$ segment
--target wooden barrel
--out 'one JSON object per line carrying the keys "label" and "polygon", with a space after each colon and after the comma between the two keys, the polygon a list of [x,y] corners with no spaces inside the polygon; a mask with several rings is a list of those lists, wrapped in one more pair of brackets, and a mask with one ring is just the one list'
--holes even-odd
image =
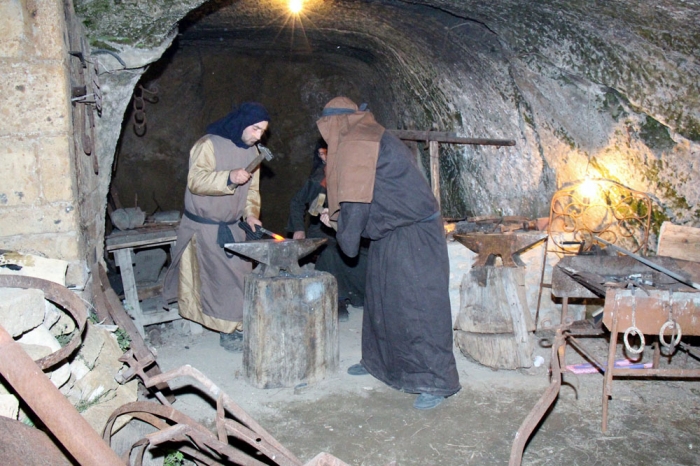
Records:
{"label": "wooden barrel", "polygon": [[503,369],[514,369],[531,366],[533,348],[530,334],[534,329],[525,291],[524,268],[485,266],[474,268],[464,276],[460,289],[460,310],[455,323],[454,341],[463,354],[486,366]]}
{"label": "wooden barrel", "polygon": [[337,302],[337,282],[329,272],[310,271],[300,276],[282,275],[274,277],[266,277],[253,273],[245,277],[245,297],[243,323],[244,327],[244,344],[243,363],[246,380],[255,387],[262,388],[292,387],[302,383],[312,384],[337,371],[339,363],[339,348]]}

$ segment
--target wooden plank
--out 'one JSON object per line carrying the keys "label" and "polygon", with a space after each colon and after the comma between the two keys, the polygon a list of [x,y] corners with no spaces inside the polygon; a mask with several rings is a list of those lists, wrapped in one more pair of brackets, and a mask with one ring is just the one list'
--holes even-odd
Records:
{"label": "wooden plank", "polygon": [[700,262],[700,228],[676,225],[669,222],[663,222],[659,235],[657,255],[675,258],[689,261]]}
{"label": "wooden plank", "polygon": [[[148,287],[137,288],[138,299],[140,303],[141,302],[147,299],[156,297],[162,294],[163,287],[163,283],[158,283]],[[120,299],[125,299],[125,296],[123,295],[119,295]]]}
{"label": "wooden plank", "polygon": [[515,140],[478,138],[471,138],[459,137],[453,132],[424,131],[404,130],[391,130],[387,129],[388,132],[403,140],[426,141],[433,141],[443,143],[459,144],[480,145],[509,146],[515,146]]}
{"label": "wooden plank", "polygon": [[433,193],[438,203],[438,209],[441,205],[440,186],[439,156],[439,146],[438,142],[434,141],[429,141],[430,165],[430,177]]}
{"label": "wooden plank", "polygon": [[114,324],[113,320],[108,310],[106,299],[102,290],[102,286],[99,278],[98,267],[100,267],[98,262],[94,262],[91,268],[92,280],[92,292],[95,311],[99,322],[106,324]]}
{"label": "wooden plank", "polygon": [[119,231],[111,234],[105,240],[105,250],[110,251],[125,248],[135,248],[149,246],[155,246],[175,241],[177,237],[177,225],[170,225],[166,227],[161,227],[154,230],[153,228],[137,230],[123,231]]}
{"label": "wooden plank", "polygon": [[[525,278],[527,273],[526,269],[522,267],[517,268],[511,268],[511,273],[516,286],[518,301],[521,307],[519,310],[522,316],[524,328],[520,335],[527,335],[527,339],[529,342],[529,337],[528,332],[535,332],[535,326],[530,309],[531,307],[528,302],[527,295],[527,287]],[[523,337],[522,342],[526,341]],[[512,305],[510,309],[514,309]]]}
{"label": "wooden plank", "polygon": [[108,251],[113,251],[121,249],[128,248],[135,249],[145,247],[153,247],[166,244],[169,244],[173,242],[177,239],[177,234],[160,238],[157,240],[146,240],[126,242],[127,243],[109,245],[105,248],[107,252]]}
{"label": "wooden plank", "polygon": [[514,331],[516,355],[518,367],[530,367],[532,363],[532,354],[533,348],[529,336],[529,330],[527,320],[525,316],[530,314],[527,304],[524,286],[520,286],[517,282],[524,283],[524,268],[499,267],[498,269],[503,270],[503,277],[504,293],[507,298],[509,306],[508,307],[512,319]]}
{"label": "wooden plank", "polygon": [[155,324],[177,320],[181,318],[179,312],[177,308],[175,308],[167,311],[163,310],[164,311],[149,312],[145,313],[142,319],[143,325],[148,325]]}

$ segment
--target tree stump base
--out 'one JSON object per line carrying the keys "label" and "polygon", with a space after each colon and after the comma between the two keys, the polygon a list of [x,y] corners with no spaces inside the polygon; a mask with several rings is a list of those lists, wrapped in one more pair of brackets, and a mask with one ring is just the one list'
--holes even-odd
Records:
{"label": "tree stump base", "polygon": [[303,383],[312,384],[337,371],[339,364],[339,348],[337,302],[337,284],[335,278],[327,272],[311,271],[303,275],[293,276],[284,274],[274,277],[266,277],[253,273],[245,277],[245,298],[243,315],[244,335],[243,363],[246,380],[256,388],[270,388],[293,387]]}

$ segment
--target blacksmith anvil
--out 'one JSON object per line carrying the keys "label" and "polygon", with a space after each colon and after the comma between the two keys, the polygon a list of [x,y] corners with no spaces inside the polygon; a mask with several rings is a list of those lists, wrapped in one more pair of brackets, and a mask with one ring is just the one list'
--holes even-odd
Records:
{"label": "blacksmith anvil", "polygon": [[479,233],[455,234],[454,239],[458,241],[474,252],[479,255],[472,267],[477,267],[489,265],[489,259],[493,256],[500,256],[504,267],[515,267],[524,265],[518,254],[547,237],[546,233],[539,232],[533,233],[499,233],[491,234]]}
{"label": "blacksmith anvil", "polygon": [[328,240],[320,237],[319,239],[288,240],[258,240],[233,243],[228,243],[224,245],[226,249],[255,260],[259,262],[261,266],[261,274],[265,277],[273,277],[279,275],[280,271],[284,270],[292,275],[301,275],[302,273],[298,261],[315,250]]}

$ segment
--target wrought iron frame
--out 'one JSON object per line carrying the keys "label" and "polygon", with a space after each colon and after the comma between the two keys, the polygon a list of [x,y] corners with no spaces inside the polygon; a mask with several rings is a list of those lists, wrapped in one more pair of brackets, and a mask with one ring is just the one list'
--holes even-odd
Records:
{"label": "wrought iron frame", "polygon": [[[647,254],[652,208],[651,198],[646,193],[632,189],[613,180],[599,178],[576,181],[561,188],[553,195],[550,207],[550,214],[548,232],[555,248],[552,252],[575,253],[589,250],[595,243],[594,236],[598,236],[614,244],[626,239],[635,246],[627,249]],[[599,190],[600,196],[592,197],[585,194],[581,188],[587,183],[591,183]],[[565,239],[555,237],[552,232],[566,233]],[[601,219],[597,224],[593,224],[596,218]]]}

